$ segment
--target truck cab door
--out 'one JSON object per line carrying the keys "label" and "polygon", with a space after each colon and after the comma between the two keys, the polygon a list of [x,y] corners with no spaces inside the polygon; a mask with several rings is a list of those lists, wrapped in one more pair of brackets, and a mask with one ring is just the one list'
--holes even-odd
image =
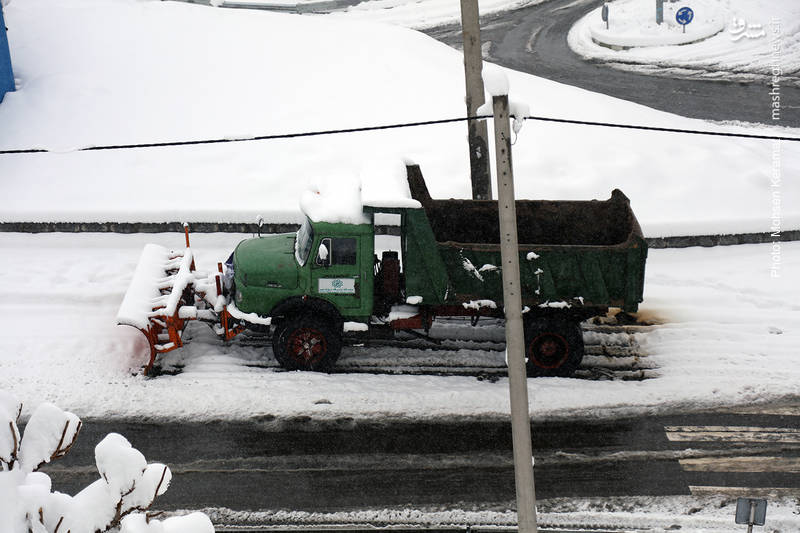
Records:
{"label": "truck cab door", "polygon": [[341,309],[356,309],[361,307],[361,282],[360,276],[362,259],[360,252],[360,237],[349,236],[345,237],[327,237],[323,236],[320,240],[317,248],[312,250],[311,281],[311,291],[318,296],[329,301]]}

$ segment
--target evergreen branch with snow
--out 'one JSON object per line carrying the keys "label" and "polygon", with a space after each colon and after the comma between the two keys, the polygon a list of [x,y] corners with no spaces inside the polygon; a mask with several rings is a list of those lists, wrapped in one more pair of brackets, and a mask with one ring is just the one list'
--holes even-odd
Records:
{"label": "evergreen branch with snow", "polygon": [[0,427],[8,427],[10,432],[0,432],[0,528],[3,533],[99,533],[119,528],[120,533],[154,533],[166,531],[173,533],[213,533],[214,529],[208,517],[201,513],[168,518],[162,522],[154,518],[161,513],[149,513],[156,498],[167,491],[172,475],[168,466],[158,463],[147,464],[145,457],[120,434],[110,433],[94,448],[99,478],[74,496],[53,492],[50,476],[37,470],[47,463],[63,457],[72,449],[83,424],[77,416],[48,403],[40,404],[30,417],[22,437],[16,424],[21,412],[21,404],[0,390]]}

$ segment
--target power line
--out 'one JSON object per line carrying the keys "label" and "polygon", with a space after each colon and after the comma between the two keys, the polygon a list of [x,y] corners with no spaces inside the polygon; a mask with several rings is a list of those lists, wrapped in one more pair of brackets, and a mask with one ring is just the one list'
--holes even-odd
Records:
{"label": "power line", "polygon": [[730,137],[760,139],[790,141],[800,141],[800,138],[796,137],[762,135],[739,133],[696,130],[672,128],[647,126],[587,121],[565,119],[534,116],[529,116],[525,119],[541,121],[580,125],[630,129],[649,131],[689,134]]}
{"label": "power line", "polygon": [[[277,134],[245,137],[147,143],[91,146],[73,150],[70,152],[132,149],[230,143],[285,139],[384,130],[434,125],[492,118],[491,116],[469,116],[463,117],[362,127]],[[673,133],[768,140],[792,141],[799,142],[800,138],[794,137],[696,130],[590,121],[536,116],[527,116],[526,119],[530,120],[577,125],[614,128]],[[52,153],[65,153],[44,149],[13,149],[11,150],[0,150],[0,155],[13,154]]]}

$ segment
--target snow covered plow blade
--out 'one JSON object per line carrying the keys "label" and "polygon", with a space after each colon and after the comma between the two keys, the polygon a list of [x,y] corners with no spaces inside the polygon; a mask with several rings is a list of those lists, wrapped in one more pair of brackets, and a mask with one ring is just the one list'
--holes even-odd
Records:
{"label": "snow covered plow blade", "polygon": [[188,229],[186,235],[186,249],[182,251],[173,251],[159,245],[149,244],[145,246],[127,292],[118,311],[117,324],[135,327],[143,333],[150,347],[149,361],[144,368],[145,375],[150,371],[159,354],[166,353],[183,346],[182,333],[190,320],[199,320],[210,323],[216,333],[227,340],[241,331],[242,327],[234,323],[226,306],[228,300],[223,293],[221,279],[223,266],[218,263],[218,272],[211,274],[196,271],[193,251],[189,248]]}

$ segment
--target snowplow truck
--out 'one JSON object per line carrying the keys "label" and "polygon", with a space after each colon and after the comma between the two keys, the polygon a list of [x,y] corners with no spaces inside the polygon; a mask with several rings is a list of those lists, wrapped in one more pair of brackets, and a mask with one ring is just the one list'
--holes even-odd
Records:
{"label": "snowplow truck", "polygon": [[[425,335],[436,317],[504,318],[498,213],[496,200],[431,199],[418,165],[400,166],[390,187],[385,179],[376,190],[401,192],[385,199],[360,183],[348,197],[327,198],[323,190],[308,191],[300,201],[305,220],[295,233],[261,235],[241,241],[227,261],[210,274],[196,271],[187,229],[185,251],[171,251],[157,245],[146,246],[118,315],[118,323],[136,327],[146,336],[150,349],[149,371],[160,355],[181,347],[183,330],[192,319],[208,322],[219,336],[227,340],[248,329],[271,333],[272,352],[284,369],[329,371],[337,362],[346,330],[381,336],[403,330]],[[516,201],[526,355],[529,376],[569,376],[579,367],[584,353],[581,322],[615,308],[634,313],[642,300],[647,246],[626,195],[615,189],[607,201]],[[393,215],[400,228],[399,249],[375,255],[375,216],[379,213]]]}

